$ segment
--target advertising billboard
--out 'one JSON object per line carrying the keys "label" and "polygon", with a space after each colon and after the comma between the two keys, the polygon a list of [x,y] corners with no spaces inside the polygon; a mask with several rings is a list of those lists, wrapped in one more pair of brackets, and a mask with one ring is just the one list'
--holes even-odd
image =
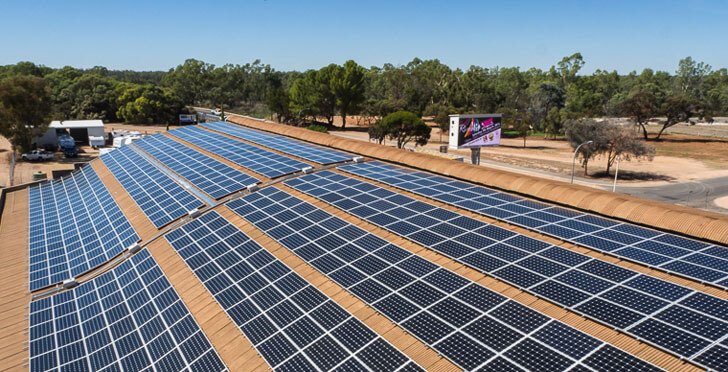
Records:
{"label": "advertising billboard", "polygon": [[450,118],[451,123],[450,128],[450,148],[474,148],[486,146],[496,146],[500,144],[502,115],[498,114],[483,114],[481,115],[451,115]]}

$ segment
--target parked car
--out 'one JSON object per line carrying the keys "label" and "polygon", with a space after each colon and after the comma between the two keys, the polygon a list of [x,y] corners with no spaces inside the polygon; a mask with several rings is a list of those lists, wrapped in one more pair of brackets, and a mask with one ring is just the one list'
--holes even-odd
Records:
{"label": "parked car", "polygon": [[54,158],[54,154],[46,151],[40,150],[33,150],[33,151],[21,155],[22,160],[27,161],[40,161],[53,160]]}
{"label": "parked car", "polygon": [[217,116],[221,115],[221,111],[214,109],[210,111],[211,116],[212,115],[216,115]]}

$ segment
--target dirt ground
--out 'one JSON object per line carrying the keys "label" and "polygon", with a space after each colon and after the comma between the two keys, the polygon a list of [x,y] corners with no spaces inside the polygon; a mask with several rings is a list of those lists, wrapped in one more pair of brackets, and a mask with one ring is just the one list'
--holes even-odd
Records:
{"label": "dirt ground", "polygon": [[[120,130],[137,131],[141,133],[150,135],[163,132],[167,129],[164,125],[141,125],[135,124],[113,123],[105,123],[104,126],[107,133],[113,130]],[[181,126],[175,125],[170,125],[169,129],[173,129]]]}
{"label": "dirt ground", "polygon": [[[638,183],[645,186],[653,186],[670,182],[680,182],[724,176],[728,176],[728,139],[710,138],[679,134],[663,134],[661,141],[650,141],[656,148],[656,155],[653,161],[621,161],[620,166],[620,182]],[[525,149],[522,138],[502,138],[500,147],[481,148],[481,160],[487,160],[566,175],[571,174],[572,149],[564,139],[547,139],[533,136],[527,138]],[[597,175],[606,180],[610,177],[604,173],[606,168],[606,157],[593,159],[589,164],[589,176]],[[430,142],[424,147],[435,150],[439,150],[440,145],[447,145],[447,133],[443,134],[441,143],[439,127],[432,130]],[[345,131],[332,131],[331,133],[349,138],[367,141],[369,136],[366,132],[353,128]],[[469,161],[470,150],[447,150],[451,153],[462,155]],[[577,163],[577,174],[583,175],[583,170]],[[396,146],[393,142],[387,140],[387,145]],[[615,173],[612,167],[611,174]]]}
{"label": "dirt ground", "polygon": [[[71,158],[66,158],[60,153],[56,153],[54,161],[36,162],[24,162],[17,157],[15,167],[13,184],[16,185],[31,182],[34,174],[40,171],[46,173],[48,178],[52,178],[52,170],[74,170],[74,163],[84,163],[89,161],[98,156],[99,151],[88,146],[84,146],[79,149],[80,152],[77,157]],[[9,181],[9,174],[11,162],[12,152],[10,144],[8,140],[0,135],[0,187],[10,186]]]}
{"label": "dirt ground", "polygon": [[[76,158],[66,158],[60,153],[56,153],[54,161],[38,162],[26,162],[21,160],[17,154],[13,183],[15,185],[31,182],[33,174],[39,171],[45,172],[50,179],[54,170],[74,169],[74,163],[84,163],[94,159],[100,152],[88,146],[84,146],[79,149],[81,151]],[[0,187],[6,187],[10,185],[9,180],[9,173],[11,162],[12,153],[10,142],[0,135]],[[165,126],[161,125],[134,125],[118,123],[107,123],[104,128],[107,133],[113,130],[122,130],[138,131],[144,134],[154,134],[165,131]],[[170,129],[178,127],[176,126],[170,126]]]}

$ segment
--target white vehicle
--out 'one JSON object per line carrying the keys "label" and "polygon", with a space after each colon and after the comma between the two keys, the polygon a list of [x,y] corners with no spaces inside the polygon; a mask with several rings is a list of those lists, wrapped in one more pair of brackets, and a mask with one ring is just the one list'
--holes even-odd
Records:
{"label": "white vehicle", "polygon": [[217,110],[214,109],[210,111],[211,116],[212,115],[216,115],[217,116],[221,115],[221,112]]}
{"label": "white vehicle", "polygon": [[38,150],[33,150],[33,151],[21,155],[22,160],[27,161],[38,161],[53,160],[54,158],[54,154],[46,151]]}

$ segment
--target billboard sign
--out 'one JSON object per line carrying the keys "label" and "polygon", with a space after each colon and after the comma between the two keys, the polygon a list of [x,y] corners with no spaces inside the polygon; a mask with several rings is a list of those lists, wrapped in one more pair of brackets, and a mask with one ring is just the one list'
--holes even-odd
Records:
{"label": "billboard sign", "polygon": [[498,114],[485,114],[481,115],[450,115],[451,122],[450,131],[450,148],[476,148],[486,146],[498,146],[500,142],[501,132],[501,125],[502,115]]}

